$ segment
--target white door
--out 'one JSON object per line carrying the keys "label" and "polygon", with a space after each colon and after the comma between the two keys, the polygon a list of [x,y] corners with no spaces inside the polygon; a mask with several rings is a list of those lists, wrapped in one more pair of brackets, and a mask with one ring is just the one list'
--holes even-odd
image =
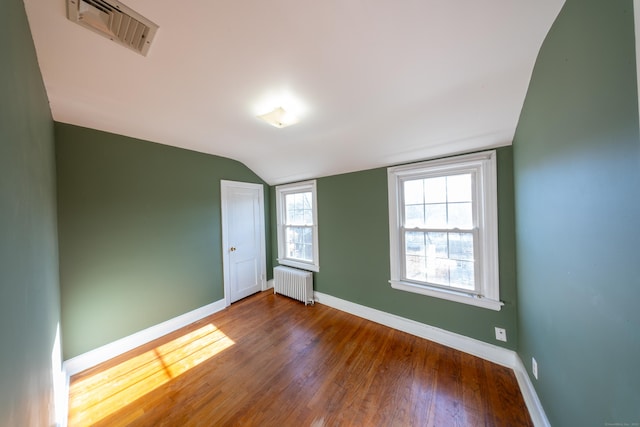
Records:
{"label": "white door", "polygon": [[221,180],[222,230],[225,302],[227,306],[232,303],[266,288],[265,226],[264,221],[264,207],[263,186],[259,184],[237,182]]}

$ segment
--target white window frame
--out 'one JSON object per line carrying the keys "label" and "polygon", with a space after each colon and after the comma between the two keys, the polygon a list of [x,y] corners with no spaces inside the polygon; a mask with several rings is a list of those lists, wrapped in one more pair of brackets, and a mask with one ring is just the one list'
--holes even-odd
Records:
{"label": "white window frame", "polygon": [[[497,205],[497,182],[496,151],[492,150],[483,152],[388,168],[388,187],[389,205],[391,286],[395,289],[416,293],[499,311],[504,303],[499,300],[498,222]],[[404,199],[403,190],[405,181],[427,177],[451,175],[462,172],[472,172],[474,176],[474,241],[475,275],[478,290],[472,292],[459,289],[432,286],[427,283],[411,281],[404,278],[405,261],[403,224],[404,218]]]}
{"label": "white window frame", "polygon": [[[278,253],[277,262],[282,265],[318,272],[319,268],[318,228],[316,180],[302,182],[284,185],[276,186],[277,227]],[[285,201],[287,195],[308,192],[312,192],[312,212],[313,224],[309,224],[312,231],[312,242],[313,246],[312,251],[313,260],[310,263],[303,260],[288,258],[286,256],[287,252],[285,247],[286,243],[285,234],[285,219],[286,208]]]}

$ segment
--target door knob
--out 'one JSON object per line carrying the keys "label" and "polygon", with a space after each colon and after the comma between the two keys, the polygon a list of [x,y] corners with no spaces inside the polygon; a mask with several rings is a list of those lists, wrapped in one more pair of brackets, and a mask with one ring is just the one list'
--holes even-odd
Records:
{"label": "door knob", "polygon": [[230,250],[231,252],[236,251],[236,248],[235,247],[231,247]]}

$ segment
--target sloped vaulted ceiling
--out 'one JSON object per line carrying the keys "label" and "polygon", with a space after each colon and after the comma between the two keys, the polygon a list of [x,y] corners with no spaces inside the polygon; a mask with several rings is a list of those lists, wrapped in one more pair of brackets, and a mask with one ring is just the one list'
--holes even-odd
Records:
{"label": "sloped vaulted ceiling", "polygon": [[[539,48],[564,1],[560,0],[399,0],[272,0],[268,1],[190,0],[124,0],[125,4],[160,26],[147,57],[120,46],[66,19],[65,0],[24,0],[54,120],[236,159],[246,164],[270,184],[274,184],[370,168],[511,143]],[[255,117],[277,105],[294,111],[300,118],[299,124],[283,129],[273,128]]]}

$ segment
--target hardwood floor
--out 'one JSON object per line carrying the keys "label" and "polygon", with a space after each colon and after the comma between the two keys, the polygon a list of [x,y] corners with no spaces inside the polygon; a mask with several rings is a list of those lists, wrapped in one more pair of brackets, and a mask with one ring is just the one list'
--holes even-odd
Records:
{"label": "hardwood floor", "polygon": [[417,337],[379,325],[320,304],[310,306],[267,291],[238,302],[225,310],[73,377],[70,390],[69,426],[314,426],[533,426],[513,373],[509,369]]}

